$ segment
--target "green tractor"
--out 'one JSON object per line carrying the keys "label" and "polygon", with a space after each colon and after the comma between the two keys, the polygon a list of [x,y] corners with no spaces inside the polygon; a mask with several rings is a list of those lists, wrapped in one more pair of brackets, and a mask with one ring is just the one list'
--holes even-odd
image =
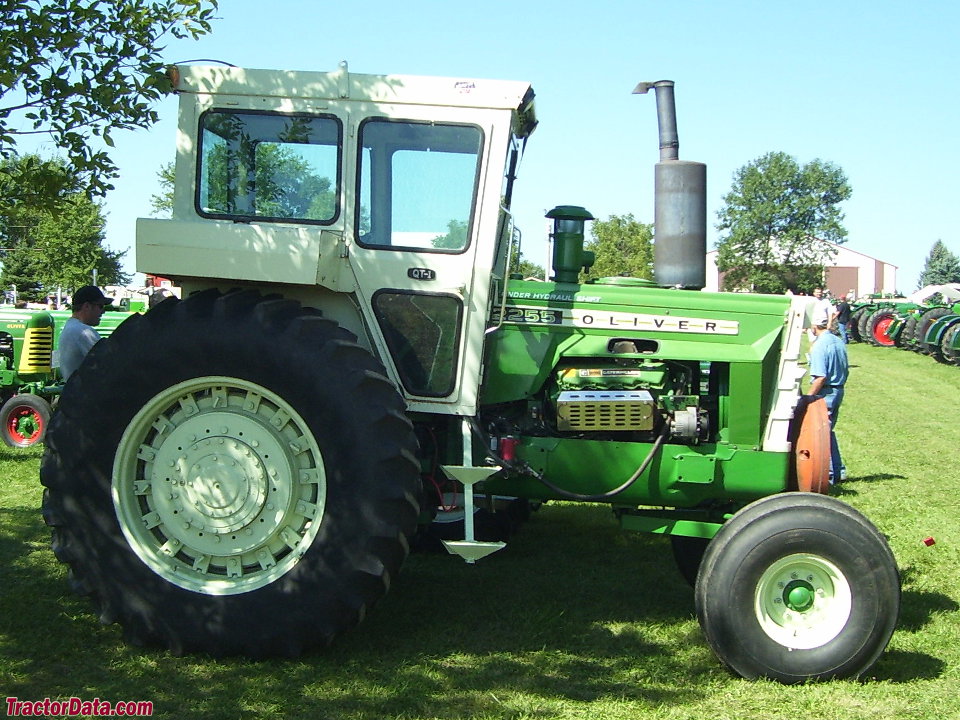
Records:
{"label": "green tractor", "polygon": [[872,297],[854,306],[849,326],[851,339],[883,347],[899,346],[912,333],[912,329],[907,330],[907,321],[916,311],[919,306],[907,298],[879,297]]}
{"label": "green tractor", "polygon": [[[919,302],[927,303],[934,299],[935,303],[921,305],[917,312],[913,330],[904,346],[921,353],[933,356],[939,360],[953,364],[958,364],[957,351],[960,347],[957,342],[957,331],[955,327],[960,319],[960,284],[928,286],[916,292]],[[909,319],[905,327],[910,328]]]}
{"label": "green tractor", "polygon": [[287,656],[327,644],[358,623],[387,590],[419,529],[458,507],[463,531],[444,546],[471,564],[505,547],[502,538],[481,534],[477,517],[510,504],[572,501],[607,504],[625,529],[666,535],[683,574],[695,584],[695,607],[706,638],[721,660],[742,677],[769,677],[785,683],[862,675],[881,657],[897,622],[901,589],[896,562],[882,534],[859,512],[826,494],[830,431],[823,403],[801,396],[801,341],[811,311],[805,298],[705,292],[706,166],[678,159],[672,82],[642,83],[636,92],[656,91],[662,157],[656,168],[656,284],[623,277],[577,281],[594,260],[584,247],[585,208],[561,204],[547,215],[553,222],[552,276],[549,282],[522,280],[509,273],[520,242],[510,212],[519,159],[537,123],[532,89],[527,83],[453,78],[357,75],[343,65],[334,72],[280,72],[178,65],[169,74],[181,101],[173,219],[137,221],[137,269],[175,280],[184,293],[128,320],[95,348],[65,388],[51,425],[41,471],[55,551],[106,622],[120,622],[129,640],[186,652]]}
{"label": "green tractor", "polygon": [[[69,311],[2,308],[0,312],[0,405],[0,436],[5,444],[14,448],[27,448],[43,441],[54,405],[62,388],[62,381],[57,369],[57,350],[60,332],[70,315]],[[97,329],[102,336],[107,336],[129,316],[129,312],[107,311],[103,315]]]}
{"label": "green tractor", "polygon": [[44,439],[51,413],[51,403],[58,391],[53,363],[54,333],[55,322],[50,312],[21,309],[1,308],[0,313],[0,413],[0,436],[7,446],[18,448],[30,447]]}
{"label": "green tractor", "polygon": [[[917,291],[895,306],[886,309],[884,317],[889,319],[877,328],[876,335],[886,343],[878,340],[876,344],[891,345],[934,356],[938,359],[949,362],[953,351],[952,344],[956,333],[947,333],[955,322],[960,296],[960,285],[929,285]],[[947,347],[942,347],[945,338]]]}

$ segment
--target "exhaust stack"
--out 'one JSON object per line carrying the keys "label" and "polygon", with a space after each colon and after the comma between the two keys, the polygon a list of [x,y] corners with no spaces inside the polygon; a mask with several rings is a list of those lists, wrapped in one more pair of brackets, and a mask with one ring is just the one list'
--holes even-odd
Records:
{"label": "exhaust stack", "polygon": [[660,161],[655,167],[654,269],[655,281],[661,287],[701,289],[706,285],[706,164],[679,160],[679,150],[673,81],[640,82],[634,90],[634,94],[645,94],[653,87],[656,97],[659,133]]}

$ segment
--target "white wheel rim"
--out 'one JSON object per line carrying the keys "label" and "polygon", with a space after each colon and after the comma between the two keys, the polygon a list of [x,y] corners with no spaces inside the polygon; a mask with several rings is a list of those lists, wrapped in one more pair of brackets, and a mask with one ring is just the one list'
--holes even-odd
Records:
{"label": "white wheel rim", "polygon": [[224,595],[245,593],[271,583],[293,569],[313,542],[323,518],[326,484],[321,452],[305,420],[277,394],[252,382],[226,377],[202,377],[171,386],[155,396],[135,415],[123,435],[114,463],[112,485],[114,506],[124,534],[131,548],[149,568],[174,585],[203,594]]}
{"label": "white wheel rim", "polygon": [[840,634],[849,619],[852,606],[852,593],[846,577],[834,564],[822,557],[810,554],[794,554],[777,561],[764,572],[757,585],[755,597],[755,611],[757,620],[764,632],[774,641],[792,650],[812,649],[825,645]]}

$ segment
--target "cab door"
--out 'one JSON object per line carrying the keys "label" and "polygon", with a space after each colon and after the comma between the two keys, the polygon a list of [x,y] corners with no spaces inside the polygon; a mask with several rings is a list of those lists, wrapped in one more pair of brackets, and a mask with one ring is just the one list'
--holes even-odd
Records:
{"label": "cab door", "polygon": [[430,120],[390,113],[361,120],[356,130],[357,146],[353,244],[349,257],[374,337],[413,410],[466,414],[474,414],[480,375],[481,348],[488,315],[488,296],[504,157],[503,141],[495,138],[496,112],[457,108],[428,108]]}

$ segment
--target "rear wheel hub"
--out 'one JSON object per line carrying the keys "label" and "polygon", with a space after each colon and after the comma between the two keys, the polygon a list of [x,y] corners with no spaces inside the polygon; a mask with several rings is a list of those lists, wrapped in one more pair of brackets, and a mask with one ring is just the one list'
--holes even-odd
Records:
{"label": "rear wheel hub", "polygon": [[268,389],[236,378],[200,378],[173,386],[158,394],[136,415],[123,437],[114,467],[114,504],[129,543],[142,561],[167,580],[187,589],[210,594],[231,594],[249,591],[270,583],[291,569],[310,545],[322,518],[325,490],[322,455],[307,425],[292,407]]}

